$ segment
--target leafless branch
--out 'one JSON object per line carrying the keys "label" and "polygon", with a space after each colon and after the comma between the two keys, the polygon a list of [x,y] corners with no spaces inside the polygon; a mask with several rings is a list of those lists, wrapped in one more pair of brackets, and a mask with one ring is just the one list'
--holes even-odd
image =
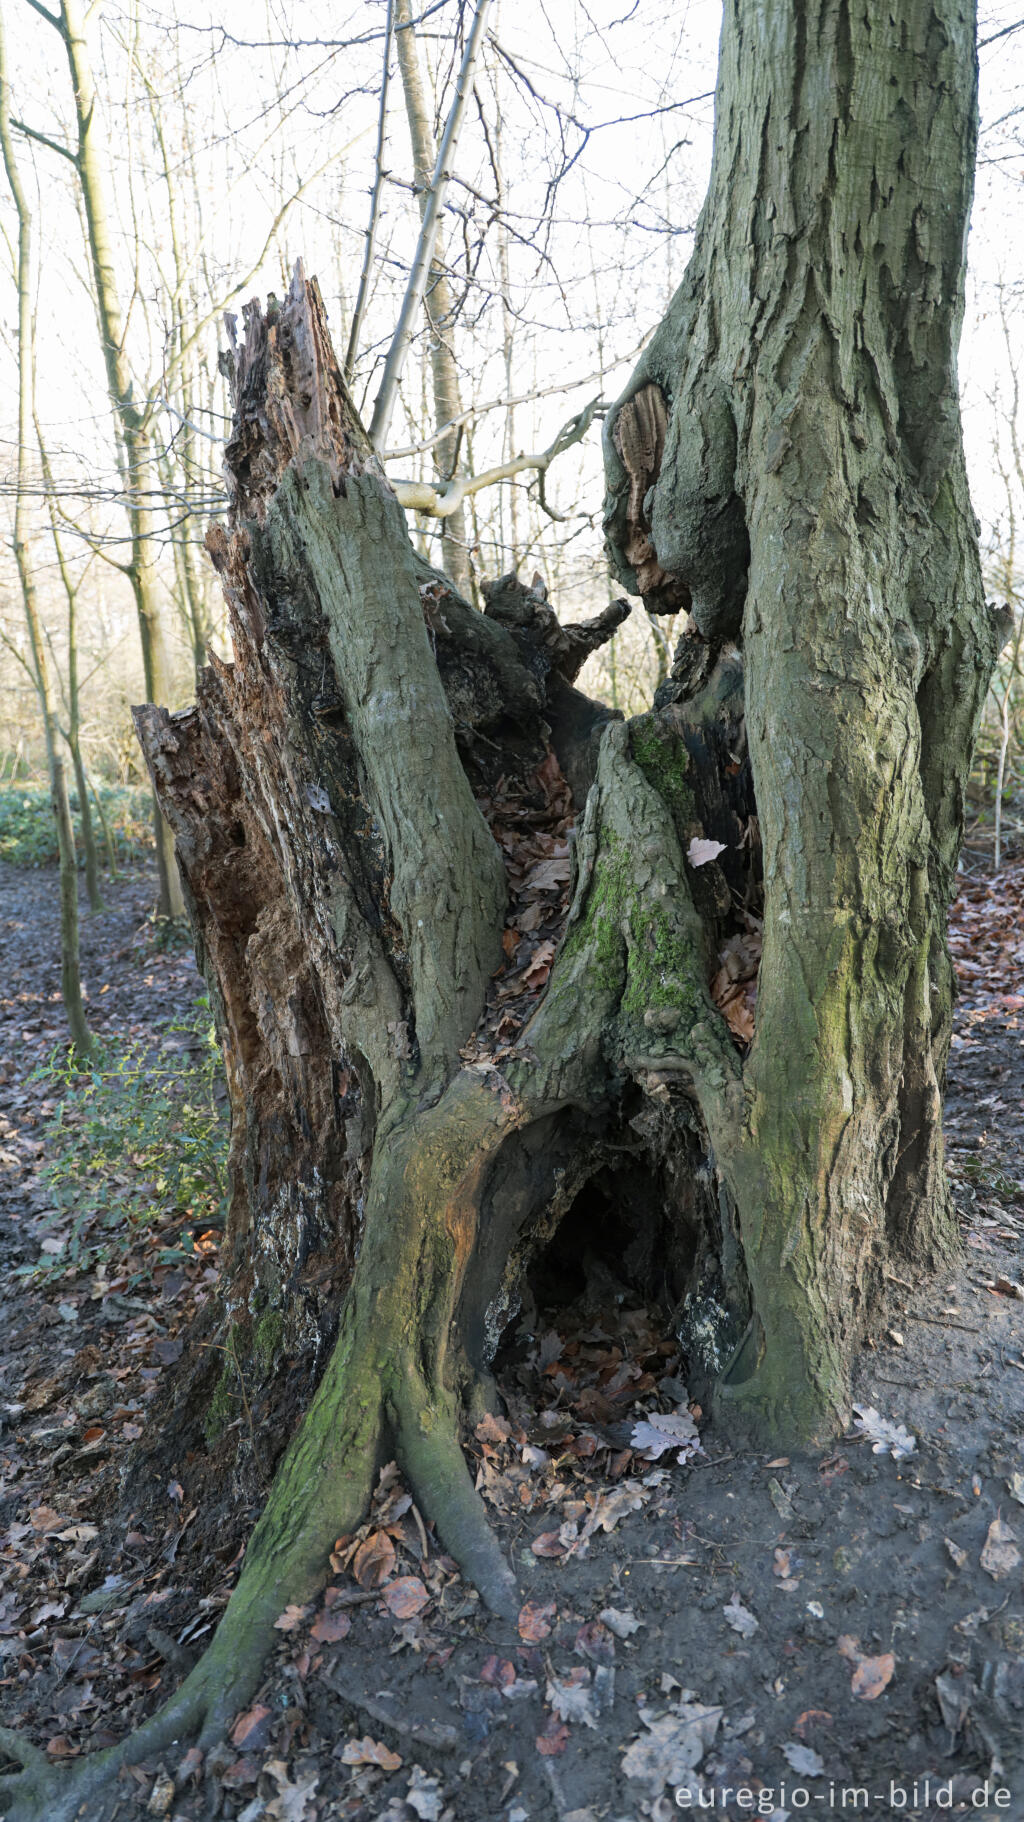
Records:
{"label": "leafless branch", "polygon": [[595,418],[605,407],[601,399],[594,399],[561,429],[551,444],[543,451],[519,455],[474,475],[454,476],[446,485],[439,487],[427,482],[391,481],[401,506],[438,518],[447,518],[461,506],[468,497],[484,489],[528,471],[536,472],[539,479],[540,501],[550,518],[562,518],[547,503],[543,496],[544,481],[548,469],[557,456],[583,439]]}

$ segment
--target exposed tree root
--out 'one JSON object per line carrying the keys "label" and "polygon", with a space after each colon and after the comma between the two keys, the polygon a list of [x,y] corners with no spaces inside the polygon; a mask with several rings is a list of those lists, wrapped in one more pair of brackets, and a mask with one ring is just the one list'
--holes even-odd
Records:
{"label": "exposed tree root", "polygon": [[[249,1545],[245,1567],[209,1649],[172,1698],[122,1742],[70,1764],[53,1765],[39,1749],[9,1728],[0,1729],[0,1748],[25,1768],[3,1782],[5,1822],[71,1822],[83,1812],[92,1815],[121,1769],[172,1749],[177,1760],[191,1743],[206,1751],[221,1739],[258,1687],[275,1637],[275,1623],[286,1605],[313,1601],[326,1580],[329,1551],[337,1534],[356,1528],[369,1502],[382,1432],[382,1378],[330,1371],[275,1482],[268,1504]],[[517,1587],[489,1525],[458,1445],[453,1409],[435,1410],[434,1429],[425,1427],[426,1402],[409,1398],[397,1414],[396,1446],[413,1486],[444,1539],[493,1611],[512,1618],[518,1609]],[[318,1450],[312,1463],[313,1441],[335,1422],[340,1433],[354,1404],[363,1406],[363,1421],[337,1450]]]}
{"label": "exposed tree root", "polygon": [[514,1619],[520,1607],[519,1589],[488,1521],[481,1498],[473,1486],[458,1439],[457,1414],[452,1400],[437,1401],[431,1409],[424,1397],[409,1396],[398,1414],[396,1452],[413,1490],[450,1551],[491,1610],[503,1618]]}
{"label": "exposed tree root", "polygon": [[[205,1751],[219,1739],[259,1685],[275,1635],[275,1623],[287,1605],[311,1603],[323,1587],[334,1539],[357,1528],[369,1504],[377,1465],[393,1447],[408,1475],[414,1492],[449,1549],[492,1610],[509,1619],[519,1610],[516,1583],[491,1529],[459,1445],[459,1405],[444,1385],[450,1319],[475,1234],[483,1165],[518,1116],[517,1104],[478,1069],[459,1076],[438,1107],[393,1130],[371,1177],[370,1230],[349,1296],[334,1353],[298,1433],[285,1456],[246,1552],[242,1573],[208,1650],[171,1699],[124,1741],[67,1767],[51,1765],[39,1750],[6,1729],[0,1744],[26,1767],[9,1782],[8,1822],[70,1822],[86,1803],[94,1804],[123,1767],[193,1742]],[[429,1382],[422,1369],[424,1335],[428,1338]]]}

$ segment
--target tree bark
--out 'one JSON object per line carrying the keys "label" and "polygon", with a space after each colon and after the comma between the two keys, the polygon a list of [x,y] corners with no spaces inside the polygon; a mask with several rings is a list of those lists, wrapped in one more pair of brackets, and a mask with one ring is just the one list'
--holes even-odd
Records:
{"label": "tree bark", "polygon": [[[765,862],[765,924],[756,1041],[744,1071],[745,1107],[731,1179],[756,1314],[747,1342],[721,1386],[721,1399],[807,1430],[844,1407],[848,1354],[892,1258],[927,1266],[956,1244],[942,1161],[940,1090],[949,1042],[953,983],[945,936],[972,744],[995,654],[995,625],[985,606],[959,426],[956,368],[976,127],[976,74],[972,9],[915,0],[856,12],[831,0],[773,0],[765,8],[728,0],[723,27],[714,167],[689,271],[606,429],[609,550],[626,580],[692,598],[692,631],[710,663],[725,641],[742,641],[746,671],[747,733]],[[630,428],[653,388],[661,395],[668,428],[637,505]]]}

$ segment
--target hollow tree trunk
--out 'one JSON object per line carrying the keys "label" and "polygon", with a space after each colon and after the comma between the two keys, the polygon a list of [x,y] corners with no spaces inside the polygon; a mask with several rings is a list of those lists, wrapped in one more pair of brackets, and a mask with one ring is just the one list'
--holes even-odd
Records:
{"label": "hollow tree trunk", "polygon": [[[419,1501],[491,1605],[506,1612],[517,1597],[460,1454],[459,1421],[489,1397],[488,1370],[526,1269],[590,1177],[606,1172],[638,1230],[632,1269],[669,1293],[697,1395],[716,1392],[719,1416],[776,1443],[823,1433],[844,1411],[849,1358],[891,1259],[931,1262],[953,1246],[938,1120],[952,993],[944,930],[970,742],[993,656],[956,421],[955,360],[974,115],[973,41],[950,0],[904,0],[858,15],[790,0],[728,0],[724,27],[715,168],[690,273],[609,425],[610,545],[656,609],[692,601],[692,619],[652,711],[626,724],[572,689],[578,667],[628,611],[618,603],[585,627],[562,627],[539,596],[515,583],[492,589],[482,616],[419,559],[338,374],[317,290],[300,278],[268,319],[252,306],[236,364],[230,525],[208,539],[227,596],[235,662],[212,662],[190,711],[138,710],[137,725],[175,842],[201,954],[225,1030],[232,1104],[232,1203],[224,1258],[236,1353],[250,1375],[305,1347],[317,1391],[277,1473],[214,1643],[175,1697],[127,1743],[76,1768],[58,1801],[51,1772],[32,1766],[11,1817],[71,1814],[115,1765],[191,1734],[209,1743],[254,1689],[278,1612],[316,1591],[332,1541],[361,1518],[382,1452],[395,1452]],[[563,830],[570,795],[577,816],[572,868],[544,988],[519,961],[531,903],[521,830]],[[751,955],[762,909],[765,939],[755,1034],[730,1005],[732,963]]]}
{"label": "hollow tree trunk", "polygon": [[[985,606],[962,451],[956,373],[975,136],[974,17],[954,0],[906,0],[852,10],[831,0],[727,0],[723,31],[713,174],[688,274],[607,427],[609,544],[622,576],[648,589],[654,604],[689,593],[693,616],[678,691],[699,647],[705,669],[725,641],[742,641],[746,667],[747,732],[765,860],[765,924],[756,1041],[744,1069],[744,1115],[719,1158],[734,1197],[755,1314],[746,1343],[723,1382],[722,1397],[806,1431],[843,1404],[850,1347],[892,1258],[924,1266],[951,1250],[955,1239],[942,1162],[940,1091],[949,1043],[953,985],[945,934],[972,742],[994,656],[995,630]],[[660,448],[637,459],[635,423],[650,420],[652,400],[667,423]]]}

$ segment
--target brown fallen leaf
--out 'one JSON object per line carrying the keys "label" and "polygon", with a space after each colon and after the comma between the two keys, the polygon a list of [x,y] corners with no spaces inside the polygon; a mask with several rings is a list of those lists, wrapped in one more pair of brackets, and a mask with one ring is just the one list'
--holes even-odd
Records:
{"label": "brown fallen leaf", "polygon": [[893,1654],[888,1653],[875,1657],[862,1657],[854,1672],[851,1683],[852,1693],[860,1699],[875,1700],[882,1692],[891,1680],[895,1667],[895,1659]]}
{"label": "brown fallen leaf", "polygon": [[795,1723],[793,1731],[803,1740],[808,1730],[820,1725],[824,1726],[831,1724],[833,1717],[829,1711],[814,1709],[809,1709],[802,1712]]}
{"label": "brown fallen leaf", "polygon": [[291,1782],[286,1761],[270,1759],[263,1767],[263,1771],[274,1779],[278,1786],[278,1795],[267,1804],[263,1813],[274,1822],[306,1822],[310,1816],[309,1805],[313,1800],[319,1779],[315,1774],[305,1776],[302,1782]]}
{"label": "brown fallen leaf", "polygon": [[799,1577],[791,1573],[794,1566],[790,1550],[776,1547],[773,1554],[773,1573],[778,1579],[776,1585],[782,1590],[788,1593],[798,1591],[800,1584]]}
{"label": "brown fallen leaf", "polygon": [[548,1719],[544,1729],[536,1738],[536,1751],[545,1756],[553,1756],[563,1753],[566,1749],[570,1735],[568,1726],[557,1721],[556,1717],[552,1715]]}
{"label": "brown fallen leaf", "polygon": [[384,1594],[385,1604],[394,1617],[405,1620],[414,1617],[428,1604],[430,1596],[423,1582],[418,1577],[408,1576],[397,1579],[389,1585]]}
{"label": "brown fallen leaf", "polygon": [[566,1546],[561,1539],[558,1531],[550,1531],[538,1535],[531,1544],[531,1551],[535,1556],[547,1558],[557,1558],[566,1554]]}
{"label": "brown fallen leaf", "polygon": [[1020,1566],[1022,1558],[1016,1543],[1014,1530],[998,1516],[990,1525],[980,1559],[980,1566],[994,1579],[998,1580],[1011,1573]]}
{"label": "brown fallen leaf", "polygon": [[607,1493],[598,1497],[584,1528],[584,1536],[589,1537],[599,1530],[610,1534],[620,1521],[632,1512],[642,1509],[646,1499],[651,1496],[642,1491],[637,1481],[631,1480],[623,1483]]}
{"label": "brown fallen leaf", "polygon": [[54,1532],[67,1525],[68,1521],[59,1515],[50,1507],[42,1505],[29,1510],[29,1522],[34,1530],[44,1533]]}
{"label": "brown fallen leaf", "polygon": [[175,1782],[179,1787],[183,1785],[190,1779],[197,1776],[202,1767],[204,1755],[202,1751],[196,1747],[190,1747],[175,1771]]}
{"label": "brown fallen leaf", "polygon": [[537,1643],[550,1636],[553,1629],[553,1623],[557,1610],[554,1601],[545,1605],[528,1602],[522,1607],[518,1617],[518,1629],[520,1638],[526,1643]]}
{"label": "brown fallen leaf", "polygon": [[514,1664],[509,1660],[504,1660],[493,1654],[487,1658],[480,1671],[480,1681],[489,1686],[500,1688],[509,1687],[516,1681],[517,1675]]}
{"label": "brown fallen leaf", "polygon": [[359,1740],[346,1741],[341,1757],[341,1763],[352,1765],[375,1765],[384,1771],[391,1772],[398,1770],[403,1762],[402,1757],[387,1747],[384,1743],[375,1741],[368,1735]]}
{"label": "brown fallen leaf", "polygon": [[319,1614],[311,1630],[310,1638],[321,1643],[336,1643],[345,1638],[351,1629],[351,1618],[345,1611],[324,1611]]}
{"label": "brown fallen leaf", "polygon": [[275,1629],[286,1633],[295,1631],[303,1623],[309,1611],[308,1607],[289,1603],[275,1622]]}
{"label": "brown fallen leaf", "polygon": [[240,1751],[258,1749],[266,1744],[269,1736],[269,1729],[266,1725],[271,1713],[270,1707],[262,1704],[256,1704],[238,1718],[231,1733],[231,1741]]}
{"label": "brown fallen leaf", "polygon": [[837,1641],[837,1650],[855,1666],[850,1686],[853,1695],[864,1700],[875,1700],[888,1685],[894,1673],[895,1659],[891,1652],[875,1657],[868,1656],[861,1651],[858,1639],[850,1635],[841,1635]]}
{"label": "brown fallen leaf", "polygon": [[712,998],[735,1036],[749,1044],[753,1042],[755,1031],[755,1017],[757,988],[755,982],[735,983],[730,981],[723,970],[714,977],[711,987]]}
{"label": "brown fallen leaf", "polygon": [[356,1551],[352,1564],[352,1572],[359,1585],[368,1590],[381,1586],[393,1573],[395,1565],[395,1546],[385,1531],[378,1531],[370,1534]]}
{"label": "brown fallen leaf", "polygon": [[475,1427],[475,1435],[482,1442],[500,1443],[508,1439],[511,1434],[511,1425],[504,1419],[486,1412]]}

